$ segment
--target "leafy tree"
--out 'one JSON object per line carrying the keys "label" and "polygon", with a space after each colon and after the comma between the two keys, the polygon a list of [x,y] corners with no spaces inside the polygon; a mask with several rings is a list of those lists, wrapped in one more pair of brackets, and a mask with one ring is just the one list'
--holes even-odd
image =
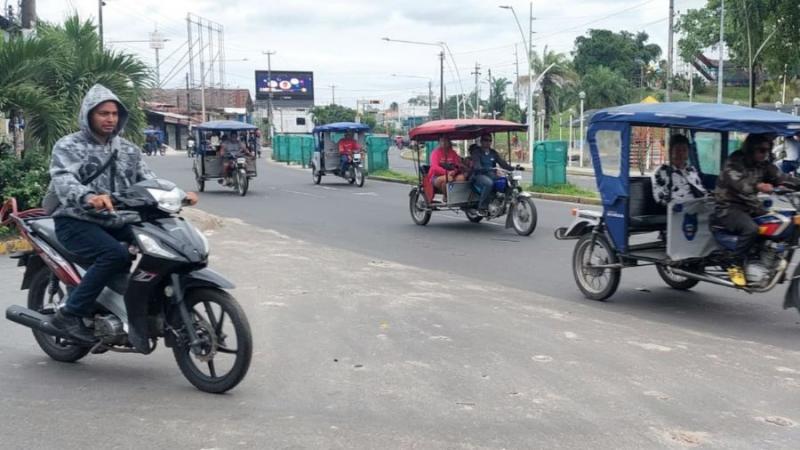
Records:
{"label": "leafy tree", "polygon": [[[734,62],[739,66],[748,67],[750,73],[751,91],[751,102],[755,100],[756,73],[762,67],[775,77],[783,74],[784,64],[788,64],[788,72],[796,77],[800,72],[800,63],[796,56],[800,51],[800,10],[796,0],[729,0],[725,6],[725,45]],[[681,57],[688,61],[694,60],[696,54],[709,47],[717,46],[719,38],[719,28],[720,0],[708,0],[704,8],[688,10],[679,20],[677,28],[684,36],[677,42]]]}
{"label": "leafy tree", "polygon": [[586,94],[586,108],[590,109],[597,108],[601,108],[628,103],[630,100],[632,88],[628,80],[617,72],[604,66],[599,66],[590,70],[581,80],[581,88]]}
{"label": "leafy tree", "polygon": [[355,121],[356,113],[354,109],[340,105],[332,104],[333,105],[317,106],[312,108],[311,112],[314,124],[318,126],[338,122],[351,122]]}
{"label": "leafy tree", "polygon": [[615,33],[609,30],[590,29],[587,36],[579,36],[575,41],[575,49],[573,53],[573,60],[574,70],[582,77],[594,68],[601,65],[617,72],[626,79],[638,78],[642,65],[646,66],[658,60],[662,52],[658,45],[647,43],[649,36],[643,32],[635,34],[625,31]]}
{"label": "leafy tree", "polygon": [[536,55],[532,61],[534,73],[541,73],[545,70],[552,64],[554,64],[541,79],[540,84],[540,106],[545,110],[545,129],[549,129],[552,115],[561,112],[560,97],[565,95],[565,90],[577,83],[578,77],[574,70],[572,69],[572,65],[565,54],[553,51],[549,51],[545,48],[543,56]]}
{"label": "leafy tree", "polygon": [[521,123],[526,123],[526,111],[521,108],[520,107],[517,102],[512,99],[508,99],[510,100],[506,100],[506,104],[504,108],[504,111],[501,117],[502,119],[516,122]]}
{"label": "leafy tree", "polygon": [[508,85],[512,84],[512,82],[505,78],[497,78],[491,80],[490,87],[489,99],[487,103],[487,110],[490,115],[493,111],[497,111],[498,117],[503,115],[508,102],[506,90]]}

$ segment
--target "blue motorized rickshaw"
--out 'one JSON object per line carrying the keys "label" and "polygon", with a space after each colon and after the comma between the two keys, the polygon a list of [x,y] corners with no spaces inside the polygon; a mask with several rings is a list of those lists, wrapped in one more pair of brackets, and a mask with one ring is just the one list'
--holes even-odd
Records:
{"label": "blue motorized rickshaw", "polygon": [[787,136],[800,131],[800,118],[786,114],[727,105],[680,102],[657,104],[633,104],[601,110],[591,118],[587,135],[598,189],[602,202],[602,211],[575,209],[573,224],[556,230],[557,239],[578,239],[573,254],[573,273],[578,287],[587,298],[601,300],[610,297],[618,288],[621,269],[652,264],[669,287],[686,290],[702,281],[751,292],[766,292],[785,281],[791,282],[783,307],[800,307],[799,268],[791,276],[787,271],[800,237],[800,196],[787,189],[776,189],[772,197],[764,197],[765,205],[772,208],[770,214],[753,218],[759,226],[759,240],[749,255],[746,266],[746,286],[732,282],[726,270],[737,238],[720,227],[710,225],[715,203],[712,196],[673,201],[662,207],[655,201],[650,177],[645,172],[658,146],[641,141],[642,129],[667,129],[669,133],[682,133],[690,140],[689,161],[699,172],[703,185],[709,193],[713,190],[729,154],[738,149],[733,145],[734,133],[754,133]]}
{"label": "blue motorized rickshaw", "polygon": [[[233,187],[241,197],[247,194],[249,186],[249,180],[257,176],[255,153],[251,151],[247,154],[231,156],[225,154],[225,142],[230,139],[238,139],[249,131],[258,129],[253,125],[242,122],[228,120],[204,122],[193,128],[195,146],[193,166],[193,170],[198,191],[203,192],[205,188],[205,181],[211,179],[220,179],[222,184]],[[230,166],[226,177],[225,170],[225,164]],[[241,141],[242,145],[246,147],[246,143]]]}
{"label": "blue motorized rickshaw", "polygon": [[148,128],[144,130],[145,142],[143,149],[146,155],[150,156],[158,154],[165,155],[166,151],[166,147],[163,143],[163,134],[160,130],[153,128]]}
{"label": "blue motorized rickshaw", "polygon": [[[315,127],[312,131],[315,139],[314,150],[310,163],[312,171],[312,179],[315,184],[320,184],[322,176],[332,174],[344,178],[348,183],[363,187],[366,176],[366,170],[363,164],[363,153],[365,146],[366,133],[370,130],[369,126],[361,123],[349,122],[338,122]],[[353,133],[353,137],[357,143],[357,150],[353,152],[346,163],[342,163],[338,145],[342,135],[349,132]]]}

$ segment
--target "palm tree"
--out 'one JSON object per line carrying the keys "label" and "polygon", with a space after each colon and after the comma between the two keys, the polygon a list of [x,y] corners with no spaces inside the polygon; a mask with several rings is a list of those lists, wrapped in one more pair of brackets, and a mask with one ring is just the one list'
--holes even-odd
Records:
{"label": "palm tree", "polygon": [[[30,143],[50,146],[66,132],[68,124],[63,115],[63,103],[49,91],[42,81],[49,74],[59,71],[58,62],[50,57],[55,50],[47,43],[35,38],[14,37],[7,40],[0,40],[0,111],[4,111],[13,122],[22,119],[26,122],[26,130]],[[22,141],[15,130],[14,137],[15,144]],[[20,145],[15,145],[16,154],[20,156],[21,150]]]}
{"label": "palm tree", "polygon": [[559,103],[559,97],[564,95],[565,89],[576,84],[578,80],[578,76],[572,68],[571,63],[565,54],[553,51],[549,51],[545,48],[542,56],[533,54],[532,67],[534,75],[542,73],[545,70],[553,63],[553,66],[543,77],[540,82],[540,104],[543,108],[545,112],[544,128],[549,131],[551,116],[560,112]]}

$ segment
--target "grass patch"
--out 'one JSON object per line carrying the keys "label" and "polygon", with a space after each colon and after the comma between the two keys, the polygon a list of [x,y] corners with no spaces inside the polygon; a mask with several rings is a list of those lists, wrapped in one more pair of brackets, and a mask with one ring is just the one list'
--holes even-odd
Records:
{"label": "grass patch", "polygon": [[568,183],[564,184],[547,186],[537,185],[529,185],[525,186],[525,190],[532,192],[552,194],[573,196],[594,198],[598,198],[598,193],[594,191],[582,188],[572,184]]}
{"label": "grass patch", "polygon": [[9,238],[16,237],[18,234],[15,228],[10,227],[6,226],[0,226],[0,240],[8,239]]}
{"label": "grass patch", "polygon": [[393,179],[400,181],[415,184],[418,182],[418,177],[412,174],[397,172],[397,171],[386,169],[388,170],[377,170],[369,173],[370,176],[375,176]]}

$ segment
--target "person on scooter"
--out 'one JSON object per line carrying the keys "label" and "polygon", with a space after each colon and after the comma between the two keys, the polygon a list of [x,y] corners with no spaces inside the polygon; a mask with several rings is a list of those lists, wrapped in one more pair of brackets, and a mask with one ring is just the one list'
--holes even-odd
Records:
{"label": "person on scooter", "polygon": [[480,196],[478,208],[478,214],[482,216],[488,216],[488,207],[494,191],[494,183],[497,178],[496,169],[498,165],[502,168],[510,171],[515,168],[502,158],[496,150],[491,147],[492,141],[492,136],[488,134],[481,136],[479,140],[481,146],[474,146],[470,148],[470,155],[472,162],[472,168],[471,181],[473,185],[477,187],[480,192]]}
{"label": "person on scooter", "polygon": [[[119,135],[128,120],[128,111],[116,95],[104,86],[96,84],[88,92],[83,100],[79,116],[80,131],[61,138],[53,147],[50,167],[51,183],[43,205],[54,218],[56,235],[67,250],[83,258],[93,261],[76,288],[70,292],[63,307],[56,312],[51,324],[69,333],[77,340],[90,343],[96,340],[82,319],[93,316],[96,298],[114,276],[129,271],[131,260],[127,246],[120,245],[120,241],[133,242],[134,238],[130,226],[119,227],[114,216],[97,214],[102,211],[113,212],[114,208],[110,194],[121,191],[140,181],[156,177],[143,161],[141,149]],[[129,336],[132,342],[138,339],[139,345],[147,345],[147,338]],[[186,197],[192,205],[197,202],[197,195],[189,192]]]}
{"label": "person on scooter", "polygon": [[439,140],[439,146],[431,152],[430,161],[430,167],[428,175],[434,187],[441,192],[446,194],[445,183],[455,181],[465,181],[466,177],[463,170],[461,158],[453,148],[450,139],[442,136]]}
{"label": "person on scooter", "polygon": [[352,131],[347,131],[342,139],[339,140],[338,145],[338,149],[340,156],[340,171],[342,175],[344,175],[348,165],[352,162],[353,154],[356,152],[361,150],[361,148],[357,141],[354,139],[354,135]]}
{"label": "person on scooter", "polygon": [[712,224],[723,228],[728,232],[738,236],[738,244],[733,256],[733,261],[728,270],[731,281],[738,286],[745,286],[747,282],[743,269],[746,257],[758,234],[758,227],[752,218],[768,213],[757,193],[771,193],[776,185],[787,185],[792,188],[797,189],[796,181],[779,172],[777,167],[768,161],[773,145],[772,137],[765,134],[749,134],[743,143],[742,148],[730,155],[720,176],[715,190],[713,194],[716,202],[714,214],[712,216]]}
{"label": "person on scooter", "polygon": [[688,163],[690,142],[685,135],[676,134],[671,137],[669,143],[669,164],[663,164],[652,174],[652,184],[653,196],[656,202],[666,206],[671,200],[685,200],[704,197],[708,193],[702,184],[698,171]]}
{"label": "person on scooter", "polygon": [[223,178],[219,180],[220,185],[225,182],[225,181],[230,175],[235,166],[235,162],[237,158],[252,155],[244,143],[245,142],[240,141],[236,132],[233,132],[224,138],[220,146],[220,154],[224,157]]}

